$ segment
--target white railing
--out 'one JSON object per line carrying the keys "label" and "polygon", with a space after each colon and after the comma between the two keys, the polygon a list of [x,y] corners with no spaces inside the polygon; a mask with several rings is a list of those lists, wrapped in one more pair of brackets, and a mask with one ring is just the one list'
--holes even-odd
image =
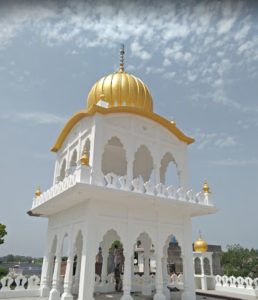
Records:
{"label": "white railing", "polygon": [[89,180],[90,170],[89,168],[85,168],[77,167],[79,168],[75,168],[74,172],[66,177],[61,181],[52,186],[51,188],[41,194],[40,196],[33,198],[32,209],[47,201],[56,196],[76,185],[77,182],[81,182],[88,183]]}
{"label": "white railing", "polygon": [[144,194],[158,196],[156,197],[168,198],[181,201],[209,206],[213,206],[211,195],[206,193],[200,192],[196,193],[191,189],[187,190],[183,187],[177,188],[173,186],[166,186],[161,183],[155,184],[150,181],[144,182],[141,176],[135,178],[130,182],[126,176],[119,176],[113,173],[108,173],[107,175],[99,174],[99,176],[91,178],[92,172],[89,167],[81,166],[75,167],[73,173],[67,176],[61,181],[57,183],[39,196],[33,199],[32,209],[36,207],[67,190],[76,185],[76,183],[88,183],[93,182],[94,185],[102,186],[114,189],[123,190]]}
{"label": "white railing", "polygon": [[147,289],[147,288],[151,291],[153,291],[155,288],[155,275],[143,276],[145,275],[134,274],[136,275],[132,276],[132,291],[135,292],[143,292],[143,289]]}
{"label": "white railing", "polygon": [[194,203],[205,205],[213,206],[211,195],[208,194],[201,191],[201,192],[196,193],[191,189],[187,190],[183,187],[177,188],[170,186],[166,186],[161,183],[154,185],[151,181],[145,182],[143,180],[140,176],[132,180],[130,184],[129,182],[128,184],[126,176],[118,176],[113,173],[108,173],[104,178],[102,185],[111,188],[116,189],[127,190],[138,193],[150,195],[154,195],[160,197],[170,198],[172,199]]}
{"label": "white railing", "polygon": [[225,291],[229,291],[242,294],[257,296],[258,298],[258,278],[252,279],[249,277],[244,278],[242,277],[238,277],[230,276],[230,277],[223,275],[225,276],[216,275],[215,278],[215,285],[216,283],[215,289],[218,290]]}
{"label": "white railing", "polygon": [[183,274],[178,274],[180,275],[174,274],[170,275],[169,274],[167,282],[167,286],[171,288],[176,288],[182,290],[183,288]]}
{"label": "white railing", "polygon": [[7,298],[31,297],[35,296],[35,297],[40,295],[40,288],[39,290],[40,279],[39,277],[35,275],[31,276],[28,278],[22,275],[19,275],[14,278],[7,276],[4,277],[0,280],[1,284],[0,295],[0,299]]}

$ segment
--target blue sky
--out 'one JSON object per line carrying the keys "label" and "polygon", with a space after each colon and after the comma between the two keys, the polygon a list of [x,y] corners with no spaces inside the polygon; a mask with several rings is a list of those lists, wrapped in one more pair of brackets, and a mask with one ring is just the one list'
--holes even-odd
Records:
{"label": "blue sky", "polygon": [[175,119],[179,128],[196,139],[196,143],[189,147],[189,185],[196,191],[200,191],[204,179],[208,180],[213,193],[214,201],[219,210],[217,214],[193,219],[193,239],[197,238],[199,228],[208,243],[225,245],[239,243],[246,247],[258,247],[257,226],[258,196],[258,103],[257,99],[258,65],[258,23],[257,6],[251,1],[161,1],[157,5],[150,1],[100,1],[90,2],[68,1],[64,3],[48,1],[35,4],[11,1],[0,5],[0,130],[1,137],[0,158],[0,222],[7,224],[8,235],[5,244],[0,247],[0,255],[10,253],[39,256],[43,255],[46,230],[46,219],[28,217],[25,212],[30,209],[35,188],[38,184],[44,190],[51,186],[53,177],[55,154],[50,152],[51,147],[67,119],[78,110],[85,108],[87,95],[91,87],[100,77],[117,69],[119,64],[119,46],[122,41],[126,46],[125,69],[139,77],[148,85],[154,100],[154,111],[170,119]]}

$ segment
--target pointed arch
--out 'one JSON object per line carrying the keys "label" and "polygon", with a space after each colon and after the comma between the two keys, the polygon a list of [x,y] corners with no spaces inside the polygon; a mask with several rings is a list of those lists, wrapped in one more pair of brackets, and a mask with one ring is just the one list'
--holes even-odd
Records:
{"label": "pointed arch", "polygon": [[209,259],[206,257],[205,257],[203,261],[204,270],[204,274],[207,275],[211,275],[211,268]]}
{"label": "pointed arch", "polygon": [[162,271],[165,273],[170,274],[174,273],[178,274],[183,272],[183,267],[182,252],[181,247],[175,235],[171,234],[167,239],[163,248],[163,255],[164,268],[167,269]]}
{"label": "pointed arch", "polygon": [[166,152],[163,156],[160,163],[160,179],[161,183],[168,185],[172,185],[177,186],[179,185],[179,180],[178,175],[177,164],[174,157],[170,152]]}
{"label": "pointed arch", "polygon": [[201,261],[199,257],[196,257],[194,260],[194,264],[195,274],[197,275],[201,275],[202,271],[201,273]]}
{"label": "pointed arch", "polygon": [[65,178],[66,172],[66,159],[63,159],[60,170],[59,180],[61,181]]}
{"label": "pointed arch", "polygon": [[136,241],[134,245],[133,246],[133,264],[134,266],[133,275],[138,274],[143,274],[146,276],[150,276],[150,274],[152,274],[156,272],[155,248],[152,240],[148,233],[144,231],[144,232],[140,233],[136,239]]}
{"label": "pointed arch", "polygon": [[54,235],[53,239],[52,240],[50,245],[48,246],[50,246],[49,250],[51,254],[55,254],[56,253],[57,243],[57,235]]}
{"label": "pointed arch", "polygon": [[141,145],[137,150],[135,153],[133,165],[133,178],[135,178],[139,176],[141,176],[145,182],[149,180],[151,176],[151,174],[154,168],[153,158],[149,149],[145,145]]}
{"label": "pointed arch", "polygon": [[127,173],[127,166],[126,153],[125,149],[123,145],[118,137],[114,136],[108,141],[104,148],[104,151],[102,157],[102,171],[104,175],[108,174],[109,173],[113,173],[119,176],[125,176]]}
{"label": "pointed arch", "polygon": [[87,138],[84,144],[81,155],[82,155],[84,151],[85,151],[88,157],[90,156],[90,151],[91,143],[89,138]]}
{"label": "pointed arch", "polygon": [[70,163],[70,167],[76,167],[77,163],[77,151],[75,148],[74,150],[71,157]]}

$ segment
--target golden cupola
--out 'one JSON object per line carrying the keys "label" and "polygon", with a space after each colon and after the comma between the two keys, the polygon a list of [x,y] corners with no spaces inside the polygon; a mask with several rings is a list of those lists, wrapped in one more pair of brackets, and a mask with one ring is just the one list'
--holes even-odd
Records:
{"label": "golden cupola", "polygon": [[[72,129],[82,118],[92,116],[98,113],[104,115],[109,114],[126,113],[143,117],[157,123],[165,128],[174,135],[181,141],[187,144],[192,144],[195,140],[187,136],[177,127],[175,121],[171,121],[153,112],[153,100],[147,85],[141,80],[133,75],[124,71],[124,48],[123,44],[120,53],[120,67],[118,71],[107,75],[103,77],[93,85],[88,95],[87,102],[87,108],[80,111],[73,115],[68,121],[57,139],[51,150],[57,152]],[[85,153],[82,157],[81,163],[87,165],[89,157]]]}
{"label": "golden cupola", "polygon": [[201,238],[201,234],[198,239],[194,242],[194,251],[197,252],[207,252],[208,248],[208,244]]}
{"label": "golden cupola", "polygon": [[105,102],[108,108],[117,107],[131,107],[146,111],[147,112],[153,112],[153,103],[152,98],[147,86],[138,78],[124,71],[124,47],[122,46],[120,53],[120,67],[119,71],[109,74],[103,77],[93,85],[88,95],[87,102],[87,109],[89,109],[99,102],[101,100]]}

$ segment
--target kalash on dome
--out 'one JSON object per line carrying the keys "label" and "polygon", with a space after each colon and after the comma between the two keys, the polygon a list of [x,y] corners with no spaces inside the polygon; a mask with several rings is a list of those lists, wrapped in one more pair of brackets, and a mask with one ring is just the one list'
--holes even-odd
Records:
{"label": "kalash on dome", "polygon": [[[167,265],[168,248],[172,239],[176,240],[181,250],[183,273],[178,274],[178,289],[183,300],[195,300],[195,290],[191,233],[192,229],[191,221],[192,217],[214,213],[216,209],[213,204],[211,194],[207,188],[195,193],[188,184],[187,147],[195,141],[183,133],[175,123],[153,112],[153,101],[148,87],[138,78],[126,72],[124,68],[124,48],[120,52],[120,67],[117,72],[106,75],[93,85],[87,98],[87,108],[73,115],[63,128],[52,149],[56,156],[53,186],[43,192],[37,189],[29,214],[48,218],[47,238],[40,290],[43,297],[47,297],[51,300],[71,300],[75,297],[81,300],[91,300],[99,293],[113,292],[119,289],[123,300],[132,299],[131,292],[137,292],[143,295],[153,296],[155,300],[168,299],[169,290],[166,286],[169,269]],[[68,245],[67,261],[63,281],[60,280],[64,244]],[[136,277],[140,267],[139,261],[133,257],[138,250],[144,255],[143,277]],[[169,163],[173,165],[177,182],[172,182],[167,171]],[[96,255],[101,266],[96,270]]]}

